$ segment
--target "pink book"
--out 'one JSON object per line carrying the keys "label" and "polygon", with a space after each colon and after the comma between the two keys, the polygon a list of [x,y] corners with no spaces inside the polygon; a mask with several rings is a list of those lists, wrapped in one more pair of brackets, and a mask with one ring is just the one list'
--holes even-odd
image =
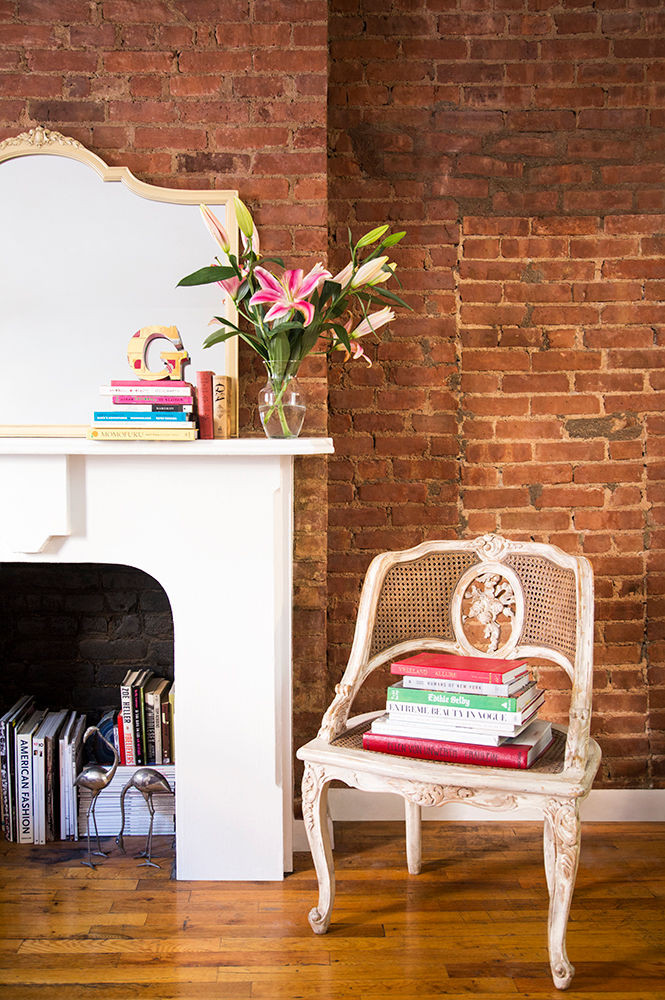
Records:
{"label": "pink book", "polygon": [[109,385],[118,387],[127,386],[143,386],[147,388],[162,387],[190,387],[191,383],[181,380],[172,380],[168,379],[156,380],[115,380],[111,379]]}
{"label": "pink book", "polygon": [[523,672],[527,665],[526,661],[506,660],[488,657],[475,657],[453,654],[431,653],[420,653],[391,664],[391,672],[397,674],[454,679],[497,684],[508,683]]}
{"label": "pink book", "polygon": [[162,404],[193,405],[193,396],[180,396],[176,397],[170,396],[162,396],[156,395],[152,396],[130,395],[114,395],[112,398],[113,403],[123,405],[150,404]]}

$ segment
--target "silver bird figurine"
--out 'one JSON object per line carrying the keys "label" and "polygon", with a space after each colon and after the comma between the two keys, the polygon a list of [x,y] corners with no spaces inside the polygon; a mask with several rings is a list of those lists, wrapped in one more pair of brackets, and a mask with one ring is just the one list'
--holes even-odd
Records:
{"label": "silver bird figurine", "polygon": [[131,788],[135,788],[142,794],[150,813],[150,821],[145,850],[137,856],[147,859],[139,866],[161,867],[151,860],[152,840],[152,834],[155,810],[152,799],[154,794],[174,793],[166,777],[154,768],[142,767],[135,771],[123,788],[120,797],[120,804],[122,821],[121,828],[116,840],[121,850],[125,852],[123,836],[125,821],[125,809],[124,802],[126,794]]}
{"label": "silver bird figurine", "polygon": [[[89,790],[92,794],[86,817],[88,857],[81,863],[95,869],[95,865],[92,861],[92,854],[104,857],[109,856],[101,848],[95,814],[95,806],[97,798],[101,791],[109,785],[115,775],[119,762],[119,756],[114,746],[107,740],[96,726],[91,726],[86,729],[83,740],[84,744],[93,733],[97,733],[102,741],[112,751],[114,758],[113,763],[108,769],[96,763],[85,766],[75,779],[75,784],[81,789]],[[97,843],[97,851],[91,853],[90,832],[90,817],[92,815]]]}

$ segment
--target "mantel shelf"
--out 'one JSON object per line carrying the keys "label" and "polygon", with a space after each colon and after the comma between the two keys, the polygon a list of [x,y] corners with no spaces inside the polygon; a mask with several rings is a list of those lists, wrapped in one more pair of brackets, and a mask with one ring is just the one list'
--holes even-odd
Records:
{"label": "mantel shelf", "polygon": [[108,456],[164,456],[211,457],[292,456],[332,454],[334,450],[332,438],[319,437],[282,440],[268,439],[264,437],[208,440],[188,442],[158,441],[90,441],[84,438],[48,438],[9,437],[0,439],[0,455],[65,455]]}

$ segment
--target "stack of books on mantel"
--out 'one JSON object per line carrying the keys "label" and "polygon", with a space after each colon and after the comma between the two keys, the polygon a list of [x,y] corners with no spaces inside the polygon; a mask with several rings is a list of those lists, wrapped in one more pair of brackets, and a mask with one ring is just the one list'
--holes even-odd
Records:
{"label": "stack of books on mantel", "polygon": [[544,701],[544,692],[538,689],[524,661],[434,653],[422,653],[392,663],[391,672],[403,679],[387,688],[387,712],[372,722],[370,730],[363,735],[364,749],[430,760],[511,768],[528,768],[549,747],[553,738],[551,723],[537,719],[537,714]]}
{"label": "stack of books on mantel", "polygon": [[145,381],[139,380],[111,380],[110,384],[101,387],[100,392],[102,399],[100,409],[94,412],[92,424],[87,432],[87,438],[94,440],[128,440],[187,441],[197,439],[198,431],[193,411],[194,405],[193,387],[189,382],[172,380]]}

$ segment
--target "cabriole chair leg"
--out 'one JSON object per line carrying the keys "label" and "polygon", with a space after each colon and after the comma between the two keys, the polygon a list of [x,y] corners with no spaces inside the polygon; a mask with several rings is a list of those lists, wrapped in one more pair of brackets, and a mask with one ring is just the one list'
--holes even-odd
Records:
{"label": "cabriole chair leg", "polygon": [[334,865],[327,818],[328,812],[327,804],[329,780],[325,778],[324,771],[306,763],[302,785],[302,804],[305,827],[317,876],[319,891],[318,906],[311,909],[308,918],[313,931],[318,934],[327,933],[335,895],[335,882]]}
{"label": "cabriole chair leg", "polygon": [[548,924],[548,940],[551,971],[555,986],[559,989],[566,989],[572,981],[575,971],[567,956],[565,937],[579,859],[581,831],[577,801],[549,800],[545,813],[544,847],[545,859],[545,868],[550,898]]}

